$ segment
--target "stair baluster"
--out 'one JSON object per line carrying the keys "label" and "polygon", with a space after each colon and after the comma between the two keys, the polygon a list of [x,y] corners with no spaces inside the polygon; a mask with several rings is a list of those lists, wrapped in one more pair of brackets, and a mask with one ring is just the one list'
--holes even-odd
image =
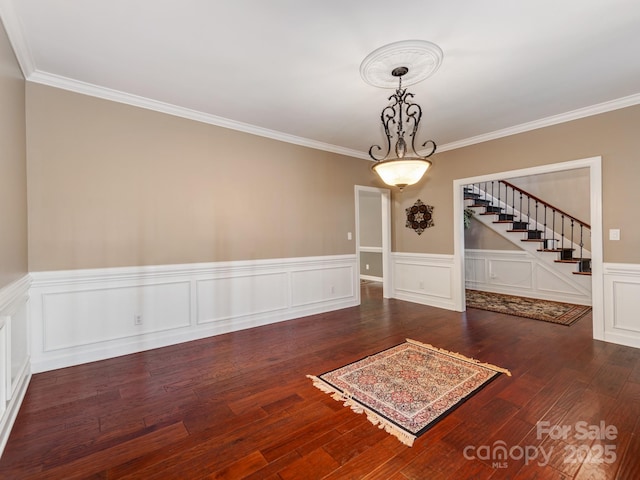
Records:
{"label": "stair baluster", "polygon": [[[574,220],[572,217],[571,222],[571,241],[570,245],[573,245],[574,243]],[[572,253],[570,258],[573,258],[573,251]],[[583,255],[580,255],[580,260],[582,260],[581,256]]]}
{"label": "stair baluster", "polygon": [[543,239],[544,237],[543,245],[543,249],[545,249],[545,250],[549,248],[547,234],[547,206],[545,203],[544,208],[544,228]]}
{"label": "stair baluster", "polygon": [[[475,207],[485,207],[484,215],[497,215],[498,219],[493,223],[511,223],[511,229],[506,231],[519,232],[525,232],[527,237],[521,241],[539,241],[544,246],[537,251],[557,252],[560,258],[555,261],[563,263],[578,262],[578,274],[591,274],[591,259],[584,257],[584,242],[585,228],[590,231],[590,226],[539,198],[506,181],[499,180],[496,187],[495,181],[486,181],[471,185],[472,189],[468,198],[473,200]],[[580,226],[579,244],[575,244],[576,224]],[[566,231],[567,226],[566,219],[570,221],[570,233]],[[579,256],[575,257],[575,247],[579,247]],[[533,199],[535,212],[531,211],[531,203]],[[549,215],[551,215],[551,228],[547,231],[549,224]],[[505,185],[505,190],[503,195],[501,183]],[[511,199],[509,199],[509,187],[511,187]],[[544,207],[544,212],[540,212],[540,205]],[[535,220],[532,228],[530,220]],[[523,221],[523,215],[528,221]],[[559,233],[561,238],[557,239]],[[516,209],[518,214],[516,219]]]}

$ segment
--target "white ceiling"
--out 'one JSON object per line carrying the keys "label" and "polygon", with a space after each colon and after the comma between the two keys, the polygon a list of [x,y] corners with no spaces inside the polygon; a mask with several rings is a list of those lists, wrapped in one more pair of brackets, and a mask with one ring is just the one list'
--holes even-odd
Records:
{"label": "white ceiling", "polygon": [[444,150],[554,123],[640,103],[640,2],[636,0],[407,0],[400,2],[377,0],[0,0],[0,14],[23,70],[29,80],[158,110],[309,146],[365,158],[370,145],[383,142],[380,113],[392,91],[371,87],[360,78],[359,67],[366,55],[382,45],[403,40],[428,40],[440,46],[445,54],[442,66],[432,77],[409,88],[424,111],[418,141],[433,139]]}

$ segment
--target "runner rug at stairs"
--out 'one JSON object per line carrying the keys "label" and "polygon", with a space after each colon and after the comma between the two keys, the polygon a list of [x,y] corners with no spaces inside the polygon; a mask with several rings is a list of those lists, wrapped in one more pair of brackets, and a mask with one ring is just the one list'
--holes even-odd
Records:
{"label": "runner rug at stairs", "polygon": [[318,376],[308,375],[315,386],[358,413],[366,413],[368,420],[396,437],[410,447],[415,439],[501,373],[511,375],[508,370],[465,357],[461,355],[411,340]]}
{"label": "runner rug at stairs", "polygon": [[591,311],[591,307],[587,306],[544,300],[474,290],[466,289],[466,306],[474,308],[517,316],[569,326]]}

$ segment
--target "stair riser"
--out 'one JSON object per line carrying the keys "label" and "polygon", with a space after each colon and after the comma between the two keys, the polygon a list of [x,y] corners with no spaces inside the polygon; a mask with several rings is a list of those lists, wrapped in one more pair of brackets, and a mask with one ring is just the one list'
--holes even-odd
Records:
{"label": "stair riser", "polygon": [[578,262],[578,271],[581,272],[591,272],[591,260],[589,259],[585,259]]}
{"label": "stair riser", "polygon": [[526,222],[518,221],[514,221],[512,225],[512,229],[515,230],[528,230],[529,226],[530,225]]}

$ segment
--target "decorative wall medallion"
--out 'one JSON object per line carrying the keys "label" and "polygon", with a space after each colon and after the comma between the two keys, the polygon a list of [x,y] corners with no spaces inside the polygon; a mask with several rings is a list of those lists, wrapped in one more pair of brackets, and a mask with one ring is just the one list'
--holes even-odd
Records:
{"label": "decorative wall medallion", "polygon": [[411,228],[419,235],[427,228],[434,226],[432,218],[433,206],[425,205],[419,198],[412,207],[406,209],[407,218],[406,227]]}

